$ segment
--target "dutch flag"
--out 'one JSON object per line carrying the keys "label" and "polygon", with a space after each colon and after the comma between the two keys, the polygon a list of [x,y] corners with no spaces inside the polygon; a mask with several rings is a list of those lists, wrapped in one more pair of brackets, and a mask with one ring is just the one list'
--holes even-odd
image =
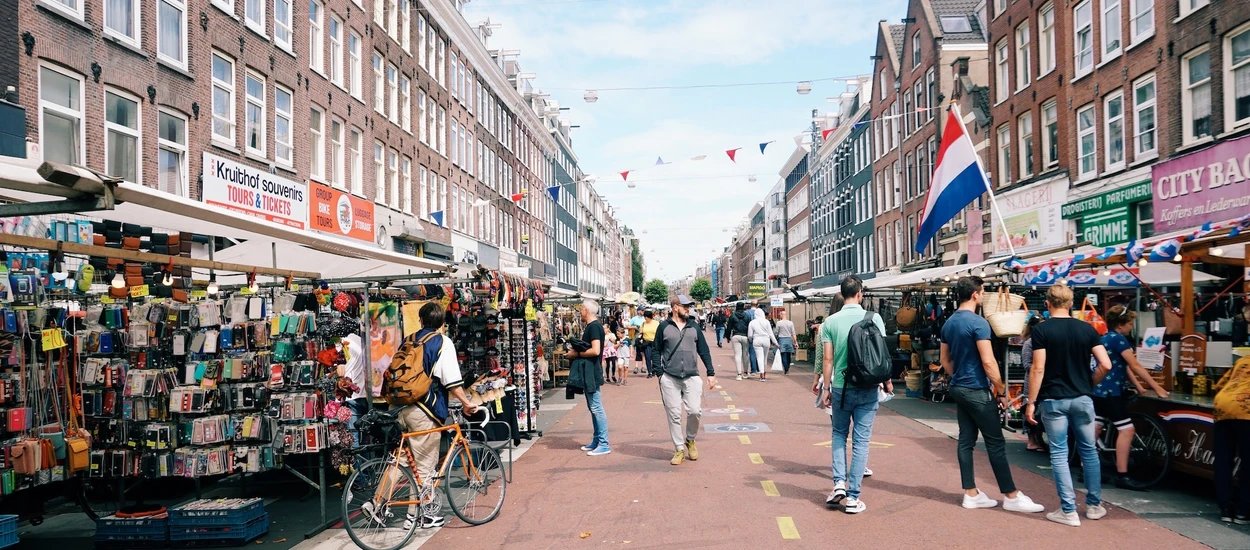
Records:
{"label": "dutch flag", "polygon": [[981,167],[973,145],[958,114],[958,108],[951,107],[941,140],[941,144],[922,216],[915,247],[916,253],[923,253],[925,248],[936,235],[942,226],[957,215],[965,207],[990,190],[988,179]]}

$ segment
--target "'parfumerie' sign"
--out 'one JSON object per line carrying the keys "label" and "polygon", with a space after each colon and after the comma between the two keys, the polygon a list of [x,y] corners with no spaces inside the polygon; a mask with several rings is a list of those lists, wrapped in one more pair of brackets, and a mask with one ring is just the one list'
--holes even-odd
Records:
{"label": "'parfumerie' sign", "polygon": [[1224,220],[1250,213],[1250,142],[1250,136],[1226,141],[1215,146],[1155,165],[1152,170],[1154,215],[1156,232],[1181,229]]}

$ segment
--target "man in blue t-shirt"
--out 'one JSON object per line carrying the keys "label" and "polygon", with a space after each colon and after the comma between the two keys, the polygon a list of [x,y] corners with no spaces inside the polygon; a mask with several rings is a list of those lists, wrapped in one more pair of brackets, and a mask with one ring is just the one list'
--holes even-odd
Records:
{"label": "man in blue t-shirt", "polygon": [[1004,508],[1009,511],[1026,512],[1042,512],[1044,508],[1016,489],[1005,453],[1005,443],[999,417],[1001,407],[1006,407],[1006,390],[991,345],[991,330],[987,320],[975,313],[984,295],[983,280],[977,276],[961,277],[954,286],[959,308],[942,327],[941,363],[946,372],[951,375],[950,394],[956,403],[959,431],[957,455],[964,491],[962,506],[967,509],[990,508],[999,504],[977,488],[974,474],[973,453],[979,434],[984,437],[989,460],[1001,492],[1005,495]]}

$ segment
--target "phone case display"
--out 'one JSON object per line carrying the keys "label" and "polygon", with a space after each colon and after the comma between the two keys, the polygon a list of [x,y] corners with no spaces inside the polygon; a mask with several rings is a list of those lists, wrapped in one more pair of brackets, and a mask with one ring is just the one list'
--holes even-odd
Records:
{"label": "phone case display", "polygon": [[506,320],[506,341],[501,341],[501,356],[505,357],[515,387],[517,426],[519,431],[525,432],[537,430],[537,413],[542,386],[542,376],[537,370],[535,347],[536,324],[523,318],[515,318]]}

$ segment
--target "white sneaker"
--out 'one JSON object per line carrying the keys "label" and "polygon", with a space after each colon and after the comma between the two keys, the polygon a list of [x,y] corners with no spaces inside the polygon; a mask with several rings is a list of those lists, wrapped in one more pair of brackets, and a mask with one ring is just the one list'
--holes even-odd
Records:
{"label": "white sneaker", "polygon": [[1092,506],[1087,506],[1086,511],[1086,517],[1091,520],[1099,520],[1107,515],[1107,509],[1101,505],[1094,505]]}
{"label": "white sneaker", "polygon": [[826,502],[827,505],[835,505],[837,504],[846,498],[846,487],[845,482],[840,481],[835,484],[834,490],[828,495]]}
{"label": "white sneaker", "polygon": [[991,508],[997,506],[998,502],[988,497],[985,493],[978,491],[977,497],[970,497],[965,493],[963,497],[962,506],[967,509]]}
{"label": "white sneaker", "polygon": [[1063,512],[1062,509],[1057,509],[1046,515],[1046,518],[1051,521],[1062,524],[1075,527],[1080,527],[1080,522],[1079,516],[1075,511],[1071,512]]}
{"label": "white sneaker", "polygon": [[865,468],[863,475],[863,477],[870,477],[873,475],[873,471],[871,469]]}
{"label": "white sneaker", "polygon": [[739,374],[736,378],[737,381],[739,381],[743,380],[742,376],[740,375]]}
{"label": "white sneaker", "polygon": [[384,519],[376,505],[373,501],[368,501],[360,506],[361,511],[374,523],[381,525],[385,523]]}
{"label": "white sneaker", "polygon": [[844,512],[848,514],[857,514],[866,510],[866,505],[862,500],[855,498],[857,499],[847,499],[845,502]]}
{"label": "white sneaker", "polygon": [[1018,491],[1016,498],[1004,498],[1003,505],[1004,509],[1009,511],[1029,513],[1035,513],[1044,511],[1044,506],[1036,503],[1023,493]]}

